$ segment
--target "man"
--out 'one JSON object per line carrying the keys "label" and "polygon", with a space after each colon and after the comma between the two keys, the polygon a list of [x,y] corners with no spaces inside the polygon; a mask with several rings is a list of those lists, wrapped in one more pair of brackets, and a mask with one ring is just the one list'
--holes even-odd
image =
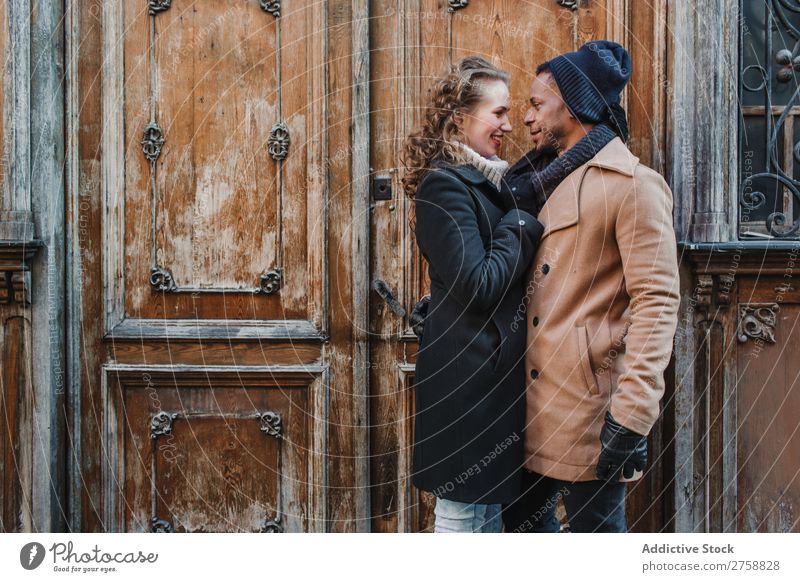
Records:
{"label": "man", "polygon": [[558,498],[563,498],[571,531],[627,531],[624,506],[625,481],[638,479],[647,462],[647,436],[658,416],[664,389],[663,372],[670,358],[679,302],[676,246],[672,224],[672,194],[661,176],[641,163],[626,147],[627,125],[619,98],[631,74],[631,59],[623,47],[613,42],[597,41],[540,65],[531,86],[530,107],[524,119],[533,139],[533,150],[507,173],[509,203],[536,214],[546,228],[528,276],[526,326],[528,335],[526,357],[527,405],[523,492],[518,500],[504,509],[506,531],[559,531],[555,510]]}

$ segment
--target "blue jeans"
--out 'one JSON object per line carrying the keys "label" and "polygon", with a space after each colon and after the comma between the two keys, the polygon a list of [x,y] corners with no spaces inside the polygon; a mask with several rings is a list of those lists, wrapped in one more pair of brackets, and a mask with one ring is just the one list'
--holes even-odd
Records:
{"label": "blue jeans", "polygon": [[487,504],[465,503],[437,498],[434,511],[435,515],[434,533],[499,533],[502,528],[502,504]]}
{"label": "blue jeans", "polygon": [[625,505],[626,483],[613,483],[597,480],[581,482],[568,482],[547,477],[525,470],[522,481],[523,485],[520,497],[514,502],[503,507],[503,519],[506,532],[517,533],[537,533],[558,532],[560,527],[555,511],[558,499],[563,500],[571,532],[579,533],[602,532],[626,532]]}

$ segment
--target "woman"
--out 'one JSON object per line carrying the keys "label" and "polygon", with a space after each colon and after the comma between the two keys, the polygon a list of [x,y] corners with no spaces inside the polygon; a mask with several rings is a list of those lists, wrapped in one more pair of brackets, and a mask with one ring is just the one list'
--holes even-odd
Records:
{"label": "woman", "polygon": [[480,57],[467,57],[434,84],[421,130],[406,139],[404,190],[414,201],[416,242],[429,264],[431,296],[416,365],[416,404],[413,484],[436,495],[434,532],[500,532],[502,503],[514,500],[519,495],[525,408],[524,352],[525,341],[523,276],[532,260],[543,228],[534,216],[517,208],[506,213],[501,200],[502,177],[509,164],[496,156],[504,138],[510,132],[508,75]]}

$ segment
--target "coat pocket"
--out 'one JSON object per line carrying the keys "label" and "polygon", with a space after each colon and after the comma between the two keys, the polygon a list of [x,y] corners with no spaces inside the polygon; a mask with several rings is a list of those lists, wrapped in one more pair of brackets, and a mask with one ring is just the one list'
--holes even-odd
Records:
{"label": "coat pocket", "polygon": [[587,330],[585,326],[576,326],[576,331],[578,338],[578,344],[580,364],[586,384],[591,394],[600,396],[600,392],[598,386],[595,375],[592,368],[589,352],[589,342]]}
{"label": "coat pocket", "polygon": [[490,319],[490,325],[493,326],[494,330],[497,335],[496,341],[493,341],[492,365],[495,372],[499,371],[505,361],[506,345],[508,338],[501,330],[500,326],[496,322],[493,316]]}

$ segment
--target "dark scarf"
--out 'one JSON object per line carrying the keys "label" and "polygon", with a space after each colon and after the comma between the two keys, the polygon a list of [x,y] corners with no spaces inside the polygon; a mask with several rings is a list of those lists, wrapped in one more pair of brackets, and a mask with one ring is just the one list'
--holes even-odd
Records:
{"label": "dark scarf", "polygon": [[[595,126],[578,142],[560,156],[547,152],[531,152],[516,163],[508,172],[507,181],[512,184],[521,180],[524,181],[523,196],[527,197],[532,196],[532,200],[527,202],[534,202],[537,215],[549,197],[565,178],[575,170],[595,157],[599,151],[615,138],[618,134],[607,121]],[[529,204],[519,203],[519,207],[531,209]]]}

